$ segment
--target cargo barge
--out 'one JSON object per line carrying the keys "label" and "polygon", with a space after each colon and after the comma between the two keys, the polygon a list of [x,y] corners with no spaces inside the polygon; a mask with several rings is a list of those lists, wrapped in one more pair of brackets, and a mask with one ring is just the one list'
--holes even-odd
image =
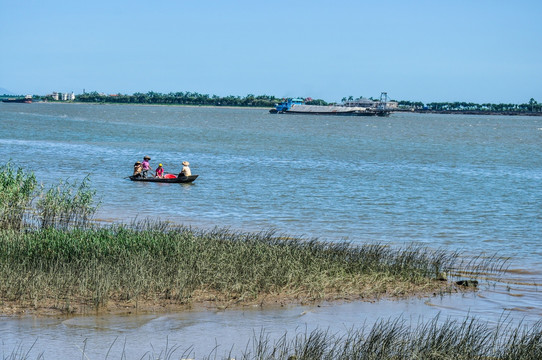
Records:
{"label": "cargo barge", "polygon": [[2,102],[7,103],[32,103],[33,101],[33,100],[31,95],[28,95],[23,98],[13,98],[3,99]]}
{"label": "cargo barge", "polygon": [[321,105],[309,105],[305,104],[303,99],[287,99],[280,103],[275,105],[275,108],[270,110],[270,113],[275,114],[301,114],[324,115],[353,116],[388,116],[391,112],[384,107],[366,107],[356,106],[334,105],[323,106]]}

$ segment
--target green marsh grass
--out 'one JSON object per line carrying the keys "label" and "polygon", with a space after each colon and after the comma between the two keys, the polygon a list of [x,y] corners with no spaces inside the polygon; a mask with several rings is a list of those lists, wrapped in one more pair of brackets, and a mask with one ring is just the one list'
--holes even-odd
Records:
{"label": "green marsh grass", "polygon": [[88,176],[79,185],[77,182],[71,183],[62,181],[56,186],[52,187],[39,197],[36,207],[38,211],[39,227],[44,228],[53,227],[67,229],[72,227],[81,228],[89,225],[97,207],[94,203],[95,190],[91,189]]}
{"label": "green marsh grass", "polygon": [[155,227],[148,223],[134,227],[118,225],[106,227],[68,230],[51,227],[27,232],[8,230],[0,231],[0,277],[5,280],[0,285],[1,299],[39,305],[43,301],[53,301],[56,307],[67,308],[79,301],[100,308],[110,301],[169,301],[184,304],[194,301],[247,302],[274,296],[290,299],[319,300],[334,298],[395,296],[410,295],[421,289],[434,289],[438,273],[456,268],[459,263],[457,254],[412,245],[404,248],[394,248],[378,244],[357,245],[300,239],[279,235],[271,231],[259,233],[238,233],[227,229],[195,230],[188,227],[176,227],[158,222]]}
{"label": "green marsh grass", "polygon": [[28,230],[38,228],[82,228],[90,225],[98,205],[95,201],[95,191],[90,186],[89,177],[84,178],[82,183],[61,181],[55,186],[51,186],[45,193],[42,185],[38,185],[35,175],[20,168],[16,169],[9,162],[0,166],[0,229]]}
{"label": "green marsh grass", "polygon": [[27,173],[20,169],[15,169],[9,162],[1,166],[0,173],[0,229],[16,229],[20,230],[24,228],[26,223],[25,216],[35,196],[38,185],[35,176],[31,173]]}
{"label": "green marsh grass", "polygon": [[[346,333],[335,334],[325,330],[316,329],[310,332],[299,332],[292,337],[285,335],[273,342],[264,332],[253,337],[251,347],[236,359],[249,359],[272,360],[278,359],[301,360],[325,360],[357,359],[362,360],[385,359],[402,360],[425,359],[490,360],[533,360],[542,358],[542,321],[530,326],[502,321],[497,326],[477,319],[468,317],[462,320],[445,319],[441,321],[438,316],[433,319],[413,326],[401,318],[382,320],[376,323],[370,328],[352,329]],[[229,359],[229,356],[221,358]]]}
{"label": "green marsh grass", "polygon": [[8,163],[0,171],[0,185],[4,191],[0,193],[0,279],[0,300],[38,308],[46,306],[69,312],[76,311],[78,306],[104,308],[111,302],[152,303],[186,304],[209,301],[227,306],[252,302],[269,303],[317,301],[325,300],[408,296],[431,291],[451,291],[451,284],[437,281],[439,274],[470,271],[470,276],[475,277],[477,273],[495,273],[502,269],[504,261],[482,257],[466,260],[455,253],[413,245],[395,248],[380,244],[357,245],[346,242],[330,242],[286,236],[270,231],[255,233],[236,232],[221,228],[202,230],[149,220],[140,221],[125,225],[97,226],[91,222],[98,205],[94,201],[95,193],[86,177],[81,183],[61,182],[44,192],[32,174],[15,169]]}

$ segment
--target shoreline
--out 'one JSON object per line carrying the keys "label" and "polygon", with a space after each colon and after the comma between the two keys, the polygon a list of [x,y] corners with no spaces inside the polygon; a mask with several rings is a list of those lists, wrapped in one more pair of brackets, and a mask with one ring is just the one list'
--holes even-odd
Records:
{"label": "shoreline", "polygon": [[163,107],[177,107],[200,108],[205,108],[228,109],[246,109],[265,110],[269,110],[269,107],[243,106],[236,106],[228,105],[224,106],[212,105],[203,105],[181,104],[157,104],[135,103],[121,103],[105,102],[107,103],[91,102],[65,101],[66,102],[56,101],[53,102],[49,101],[37,101],[33,103],[50,104],[60,104],[83,105],[98,105],[103,106],[103,105],[134,106]]}
{"label": "shoreline", "polygon": [[[496,112],[498,111],[486,111],[464,110],[434,110],[412,109],[390,109],[390,113],[406,113],[429,114],[439,114],[462,115],[475,115],[498,116],[526,116],[533,117],[542,116],[542,112],[530,112],[508,111]],[[79,102],[75,101],[59,102],[61,101],[55,102],[39,101],[34,103],[61,104],[71,104],[75,105],[79,104],[96,105],[117,105],[124,106],[128,105],[137,106],[151,106],[162,107],[160,106],[175,107],[202,108],[223,109],[271,110],[269,107],[245,106],[233,106],[229,105],[225,106],[213,105],[202,105],[180,104],[157,104],[135,103],[120,103],[108,102],[104,103],[96,102]]]}
{"label": "shoreline", "polygon": [[272,233],[237,233],[224,229],[204,230],[182,227],[172,227],[164,223],[142,223],[134,227],[114,226],[84,229],[60,230],[52,228],[21,232],[0,230],[0,276],[5,280],[0,285],[0,313],[4,315],[25,315],[125,314],[153,312],[184,311],[196,308],[221,310],[236,308],[298,305],[342,301],[377,301],[381,299],[401,299],[449,294],[476,289],[477,285],[462,285],[454,281],[463,278],[474,279],[483,274],[479,271],[499,272],[499,265],[487,259],[474,259],[479,267],[476,271],[463,263],[457,254],[413,245],[399,248],[370,244],[352,245],[279,236]]}
{"label": "shoreline", "polygon": [[417,289],[413,289],[408,293],[395,294],[391,293],[377,294],[366,296],[361,294],[343,293],[336,292],[328,294],[322,298],[316,299],[306,295],[278,294],[264,294],[255,299],[220,299],[220,294],[208,293],[198,294],[196,299],[187,303],[180,303],[175,301],[163,299],[145,300],[110,300],[103,306],[97,307],[85,301],[79,301],[67,300],[64,304],[60,304],[58,300],[50,299],[43,300],[38,303],[22,303],[18,301],[8,301],[1,298],[0,316],[9,317],[34,316],[40,317],[106,315],[134,315],[218,311],[250,309],[270,310],[298,306],[315,306],[319,307],[324,304],[337,304],[361,302],[375,303],[381,301],[403,301],[428,297],[433,298],[444,294],[450,296],[457,294],[463,294],[477,291],[477,287],[469,287],[457,285],[453,282],[437,282],[429,286]]}
{"label": "shoreline", "polygon": [[423,110],[420,109],[416,110],[394,110],[391,112],[404,113],[431,114],[439,114],[462,115],[476,115],[499,116],[542,116],[542,112],[528,112],[506,111],[499,112],[493,111],[486,111],[464,110]]}

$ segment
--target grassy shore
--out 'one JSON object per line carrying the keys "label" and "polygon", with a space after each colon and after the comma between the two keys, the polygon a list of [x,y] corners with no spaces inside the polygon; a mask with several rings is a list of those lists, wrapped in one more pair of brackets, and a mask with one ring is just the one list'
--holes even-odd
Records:
{"label": "grassy shore", "polygon": [[128,311],[163,310],[201,304],[222,308],[235,305],[300,303],[325,300],[354,299],[374,300],[383,297],[404,297],[419,294],[450,292],[458,290],[454,283],[442,280],[444,274],[468,273],[471,278],[483,273],[500,271],[505,261],[480,257],[466,261],[457,254],[413,245],[395,249],[382,244],[353,244],[294,238],[272,232],[252,233],[233,232],[227,229],[200,230],[147,221],[126,225],[96,226],[90,221],[97,208],[87,178],[80,184],[61,183],[46,190],[37,185],[34,176],[6,164],[0,172],[0,279],[0,301],[3,314],[23,311],[84,312],[91,310]]}
{"label": "grassy shore", "polygon": [[6,304],[33,309],[47,308],[70,312],[117,308],[121,304],[127,309],[146,309],[152,303],[157,310],[160,306],[185,305],[205,302],[221,307],[239,304],[303,302],[342,299],[376,299],[382,297],[403,297],[421,293],[454,291],[454,284],[437,280],[439,273],[470,268],[465,264],[461,265],[458,255],[414,246],[394,249],[384,245],[356,245],[290,238],[272,233],[236,233],[223,229],[201,231],[183,227],[170,227],[166,224],[156,223],[148,226],[114,226],[91,229],[60,229],[49,228],[23,232],[11,230],[0,230],[0,277],[5,280],[0,283],[0,299]]}

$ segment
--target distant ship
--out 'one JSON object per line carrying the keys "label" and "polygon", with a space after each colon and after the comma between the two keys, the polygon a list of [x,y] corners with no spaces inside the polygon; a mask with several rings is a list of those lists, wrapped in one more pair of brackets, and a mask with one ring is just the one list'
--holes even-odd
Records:
{"label": "distant ship", "polygon": [[391,111],[384,106],[367,106],[367,107],[347,105],[331,105],[327,106],[317,105],[308,105],[304,103],[303,99],[287,99],[282,102],[275,105],[275,108],[270,110],[270,113],[277,114],[301,114],[324,115],[356,116],[388,116]]}
{"label": "distant ship", "polygon": [[32,95],[27,95],[23,98],[13,98],[3,99],[2,102],[9,103],[31,103],[33,102]]}

